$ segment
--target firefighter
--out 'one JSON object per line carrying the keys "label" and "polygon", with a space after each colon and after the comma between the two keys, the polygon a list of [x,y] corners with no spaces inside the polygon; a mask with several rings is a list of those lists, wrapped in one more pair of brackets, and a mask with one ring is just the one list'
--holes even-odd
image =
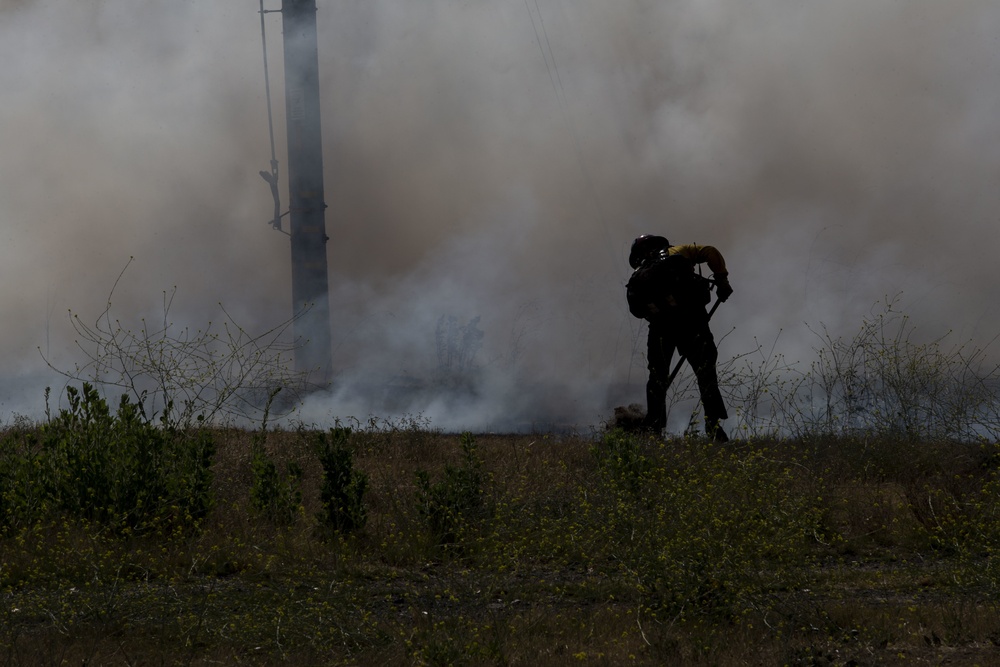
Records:
{"label": "firefighter", "polygon": [[633,241],[628,262],[634,271],[627,288],[630,312],[648,321],[647,359],[649,375],[646,387],[647,413],[643,423],[644,428],[659,433],[666,425],[666,397],[671,369],[671,361],[675,350],[687,360],[696,376],[705,416],[705,430],[708,437],[718,442],[727,442],[728,438],[720,423],[728,414],[719,389],[716,365],[718,352],[709,324],[709,316],[706,307],[711,298],[711,282],[695,273],[695,266],[704,262],[712,273],[718,300],[724,302],[732,293],[725,261],[721,253],[715,247],[692,244],[672,246],[664,236],[642,235]]}

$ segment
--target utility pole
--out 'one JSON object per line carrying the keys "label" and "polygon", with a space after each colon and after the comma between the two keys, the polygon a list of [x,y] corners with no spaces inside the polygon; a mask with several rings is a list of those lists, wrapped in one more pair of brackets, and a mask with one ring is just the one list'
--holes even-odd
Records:
{"label": "utility pole", "polygon": [[282,0],[286,117],[288,157],[289,217],[292,275],[292,293],[295,336],[299,344],[295,352],[295,371],[307,373],[310,381],[323,385],[329,383],[332,373],[332,345],[326,248],[325,204],[324,192],[316,12],[316,0]]}

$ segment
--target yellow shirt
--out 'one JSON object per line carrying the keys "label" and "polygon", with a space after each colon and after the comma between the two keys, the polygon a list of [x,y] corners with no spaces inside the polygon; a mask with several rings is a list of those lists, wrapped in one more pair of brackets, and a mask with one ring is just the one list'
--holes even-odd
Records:
{"label": "yellow shirt", "polygon": [[725,261],[721,253],[713,246],[693,244],[684,244],[682,245],[673,245],[668,248],[668,255],[679,254],[691,261],[697,264],[706,263],[713,274],[724,276],[728,275]]}

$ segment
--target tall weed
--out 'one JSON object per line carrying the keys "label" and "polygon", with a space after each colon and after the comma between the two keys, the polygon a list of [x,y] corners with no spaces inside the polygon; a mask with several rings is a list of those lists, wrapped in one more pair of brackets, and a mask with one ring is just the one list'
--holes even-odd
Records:
{"label": "tall weed", "polygon": [[[130,395],[133,401],[162,414],[180,426],[189,427],[200,421],[215,423],[236,421],[246,423],[256,421],[266,408],[271,411],[274,387],[284,388],[288,397],[310,389],[307,373],[291,370],[292,357],[299,343],[289,342],[292,325],[303,313],[261,332],[251,332],[243,328],[223,307],[221,327],[209,321],[203,329],[177,329],[171,321],[171,311],[176,290],[163,293],[162,318],[158,321],[139,320],[130,327],[111,311],[116,289],[134,260],[130,259],[113,285],[103,311],[89,324],[76,313],[71,313],[71,323],[78,337],[78,348],[85,358],[71,369],[59,368],[47,359],[49,367],[73,382],[89,382],[109,390]],[[293,398],[278,406],[290,411],[296,403]]]}
{"label": "tall weed", "polygon": [[921,340],[913,322],[897,308],[898,296],[876,305],[852,336],[834,335],[824,326],[814,332],[819,342],[814,360],[805,367],[787,361],[772,349],[765,355],[759,347],[760,363],[756,365],[753,354],[737,357],[747,362],[741,369],[733,362],[722,365],[720,376],[736,409],[739,422],[734,431],[748,437],[773,436],[801,438],[823,435],[850,436],[865,435],[915,441],[941,439],[971,442],[1000,437],[1000,421],[997,410],[1000,400],[996,379],[1000,366],[988,359],[986,350],[969,344],[950,344],[947,334],[931,340]]}

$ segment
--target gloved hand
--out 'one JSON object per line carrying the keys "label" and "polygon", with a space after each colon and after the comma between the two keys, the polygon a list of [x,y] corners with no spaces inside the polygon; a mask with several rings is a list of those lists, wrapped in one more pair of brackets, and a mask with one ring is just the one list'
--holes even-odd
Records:
{"label": "gloved hand", "polygon": [[720,302],[724,302],[732,295],[733,291],[726,274],[714,274],[713,278],[715,282],[717,298]]}

